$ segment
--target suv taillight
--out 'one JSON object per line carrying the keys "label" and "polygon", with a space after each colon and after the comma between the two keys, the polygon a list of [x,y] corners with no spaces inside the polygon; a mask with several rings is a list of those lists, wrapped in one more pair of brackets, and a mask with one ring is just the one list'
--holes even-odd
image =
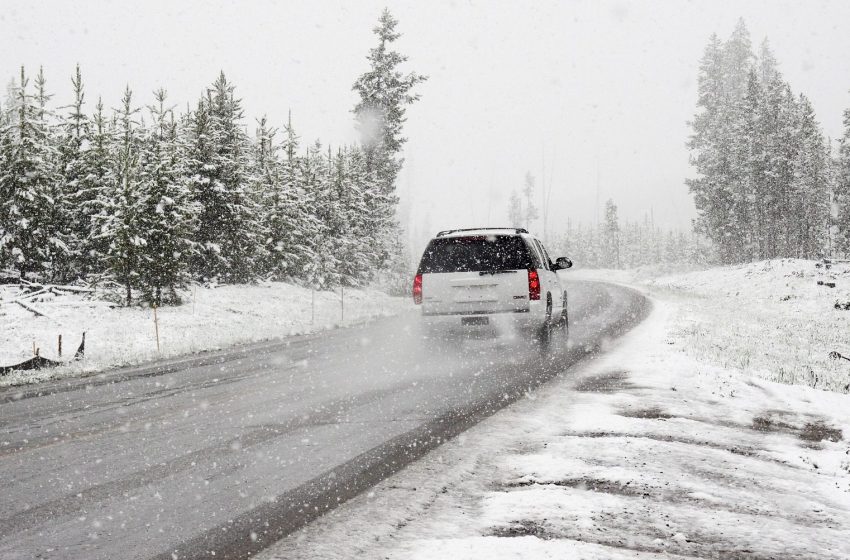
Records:
{"label": "suv taillight", "polygon": [[422,274],[417,274],[414,279],[413,288],[413,298],[415,304],[422,304]]}
{"label": "suv taillight", "polygon": [[540,281],[538,273],[535,269],[528,269],[528,280],[529,300],[540,300]]}

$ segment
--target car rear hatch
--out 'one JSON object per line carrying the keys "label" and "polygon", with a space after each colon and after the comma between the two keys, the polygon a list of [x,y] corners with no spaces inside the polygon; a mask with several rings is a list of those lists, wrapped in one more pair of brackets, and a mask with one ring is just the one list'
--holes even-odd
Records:
{"label": "car rear hatch", "polygon": [[431,241],[424,254],[418,272],[422,275],[423,313],[427,315],[443,315],[447,314],[466,315],[528,311],[528,269],[533,266],[524,240],[520,236],[494,235],[437,238]]}

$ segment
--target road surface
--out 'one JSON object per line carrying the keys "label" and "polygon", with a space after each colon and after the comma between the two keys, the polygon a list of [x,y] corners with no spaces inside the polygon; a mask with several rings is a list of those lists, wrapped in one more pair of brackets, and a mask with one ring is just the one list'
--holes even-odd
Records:
{"label": "road surface", "polygon": [[630,329],[645,316],[648,304],[638,293],[614,285],[570,282],[570,345],[544,352],[523,340],[476,340],[435,350],[420,343],[415,312],[362,326],[241,347],[227,351],[26,388],[0,390],[0,481],[0,558],[112,559],[117,558],[240,558],[248,557],[367,488],[541,384],[602,347],[606,340]]}

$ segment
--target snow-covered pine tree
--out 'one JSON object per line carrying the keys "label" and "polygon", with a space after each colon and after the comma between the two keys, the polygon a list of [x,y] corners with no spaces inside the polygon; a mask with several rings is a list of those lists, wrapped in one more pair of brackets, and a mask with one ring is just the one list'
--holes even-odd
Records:
{"label": "snow-covered pine tree", "polygon": [[525,200],[523,221],[525,228],[530,230],[532,222],[540,216],[537,208],[534,204],[535,179],[531,172],[527,172],[524,179],[523,192],[522,190]]}
{"label": "snow-covered pine tree", "polygon": [[844,133],[839,142],[839,149],[836,168],[835,195],[835,202],[837,209],[836,223],[837,227],[835,242],[835,249],[846,257],[850,259],[850,107],[844,111],[843,117]]}
{"label": "snow-covered pine tree", "polygon": [[610,268],[621,268],[620,255],[620,227],[617,212],[617,207],[613,200],[609,198],[605,205],[605,215],[604,232],[601,237],[602,245],[602,254],[605,261],[605,267]]}
{"label": "snow-covered pine tree", "polygon": [[731,226],[734,233],[735,251],[741,260],[748,261],[753,259],[759,250],[760,231],[763,220],[760,214],[761,202],[764,186],[762,138],[758,117],[761,100],[763,94],[756,70],[752,67],[748,73],[747,87],[744,95],[737,102],[736,118],[733,124],[731,133],[733,140],[731,152],[735,171],[735,178],[732,188],[732,202],[730,212]]}
{"label": "snow-covered pine tree", "polygon": [[734,102],[742,97],[746,91],[749,71],[755,59],[752,49],[752,45],[749,32],[743,19],[740,17],[730,37],[724,44],[722,50],[723,72],[723,94],[725,98],[725,108],[730,111],[734,111]]}
{"label": "snow-covered pine tree", "polygon": [[774,191],[778,199],[773,225],[776,229],[777,246],[772,256],[797,257],[796,248],[795,231],[801,218],[793,208],[794,163],[798,157],[799,143],[800,116],[795,96],[792,92],[789,84],[783,82],[778,115],[778,129],[776,133],[776,143],[772,155],[774,159],[771,171],[775,179]]}
{"label": "snow-covered pine tree", "polygon": [[395,30],[398,22],[387,9],[383,10],[377,26],[372,30],[378,38],[378,44],[367,56],[370,66],[369,70],[359,77],[353,87],[361,98],[354,109],[358,129],[362,136],[362,141],[368,170],[376,169],[383,187],[388,194],[394,194],[396,176],[402,161],[396,159],[406,141],[403,135],[406,107],[420,98],[419,94],[413,94],[411,89],[428,78],[414,72],[403,74],[399,67],[408,57],[392,49],[392,45],[401,35]]}
{"label": "snow-covered pine tree", "polygon": [[[85,93],[79,64],[71,80],[74,99],[60,118],[59,168],[62,178],[63,199],[65,203],[63,228],[70,248],[70,276],[74,278],[82,278],[94,270],[92,257],[88,252],[88,241],[92,227],[91,220],[96,208],[95,202],[99,190],[92,182],[90,165],[91,159],[87,151],[92,149],[91,126],[90,118],[84,111]],[[109,154],[104,153],[104,165]]]}
{"label": "snow-covered pine tree", "polygon": [[197,279],[209,281],[226,269],[226,262],[221,254],[221,248],[217,242],[217,232],[218,212],[224,204],[214,183],[216,175],[214,130],[211,122],[208,98],[201,97],[195,110],[189,113],[184,123],[180,137],[182,158],[186,167],[187,185],[192,203],[196,206],[198,214],[196,227],[193,236],[194,251],[190,259],[190,270]]}
{"label": "snow-covered pine tree", "polygon": [[105,218],[111,210],[115,187],[115,170],[112,163],[115,153],[115,126],[106,118],[102,101],[99,97],[91,122],[90,131],[91,138],[87,148],[82,151],[82,164],[85,170],[79,177],[76,191],[77,196],[71,199],[74,215],[72,226],[79,236],[78,260],[75,268],[80,275],[97,281],[97,275],[104,273],[110,242],[107,236],[101,236],[100,228],[106,223]]}
{"label": "snow-covered pine tree", "polygon": [[198,205],[198,226],[195,236],[197,247],[192,269],[200,279],[217,279],[230,282],[247,282],[255,277],[258,265],[257,250],[261,247],[260,218],[255,196],[251,191],[249,142],[241,121],[243,117],[241,103],[234,95],[234,89],[222,72],[198,106],[191,120],[188,154],[189,175],[193,199]]}
{"label": "snow-covered pine tree", "polygon": [[406,139],[403,135],[406,107],[419,99],[419,95],[412,92],[413,88],[428,78],[414,72],[405,74],[399,68],[408,58],[392,49],[392,44],[401,36],[396,30],[398,22],[386,8],[373,31],[378,39],[378,44],[367,56],[370,68],[356,80],[352,88],[360,96],[354,110],[363,148],[367,176],[372,177],[379,188],[380,197],[376,201],[385,202],[370,209],[379,224],[386,224],[386,229],[375,232],[375,239],[381,244],[378,253],[382,255],[377,265],[384,266],[388,263],[396,262],[404,256],[394,254],[401,236],[395,218],[397,202],[395,183],[403,162],[399,155]]}
{"label": "snow-covered pine tree", "polygon": [[729,242],[732,235],[731,222],[732,195],[729,178],[728,144],[725,73],[726,65],[723,46],[717,35],[712,34],[700,63],[698,82],[698,111],[691,123],[692,132],[687,144],[691,152],[691,163],[696,169],[698,176],[686,180],[698,213],[696,227],[716,244],[722,262],[733,262],[735,258],[734,249]]}
{"label": "snow-covered pine tree", "polygon": [[312,210],[314,193],[310,192],[305,188],[307,175],[304,158],[298,156],[299,146],[299,138],[294,129],[290,113],[285,128],[281,147],[282,156],[280,170],[281,190],[280,205],[276,219],[276,229],[271,235],[276,236],[275,246],[279,260],[279,279],[287,278],[300,281],[308,280],[314,272],[312,268],[318,257],[317,246],[319,240],[321,224]]}
{"label": "snow-covered pine tree", "polygon": [[341,276],[338,258],[335,252],[337,240],[332,235],[334,218],[336,211],[336,203],[332,189],[332,176],[328,158],[321,144],[317,142],[308,148],[303,160],[303,187],[310,206],[309,212],[317,218],[318,226],[314,239],[315,259],[305,267],[305,278],[311,285],[324,289],[329,289],[340,285]]}
{"label": "snow-covered pine tree", "polygon": [[512,190],[509,200],[507,212],[508,214],[508,222],[512,227],[519,228],[524,226],[524,215],[522,205],[522,200],[516,190]]}
{"label": "snow-covered pine tree", "polygon": [[33,275],[51,275],[50,268],[59,256],[67,252],[66,244],[56,236],[56,224],[53,223],[56,185],[61,183],[55,168],[56,154],[44,104],[47,98],[43,88],[43,75],[39,93],[35,95],[28,93],[28,79],[22,66],[20,80],[14,92],[15,99],[5,125],[0,130],[0,232],[0,264],[17,269],[23,278]]}
{"label": "snow-covered pine tree", "polygon": [[110,151],[111,167],[106,176],[106,183],[99,194],[98,213],[93,217],[96,241],[105,246],[103,267],[108,276],[123,286],[125,306],[133,303],[133,289],[138,286],[140,275],[140,264],[143,248],[147,241],[140,221],[147,203],[140,188],[140,158],[143,141],[143,133],[138,118],[139,108],[133,105],[132,92],[128,85],[123,96],[121,107],[115,111],[114,145]]}
{"label": "snow-covered pine tree", "polygon": [[261,240],[259,214],[249,175],[250,155],[248,138],[242,123],[243,114],[240,100],[234,97],[234,86],[228,82],[223,71],[212,87],[210,100],[210,117],[215,145],[215,160],[216,174],[212,185],[221,194],[222,211],[217,220],[217,242],[227,263],[223,276],[229,282],[247,282],[256,276],[258,250],[261,246]]}
{"label": "snow-covered pine tree", "polygon": [[814,110],[808,98],[801,94],[798,101],[799,121],[797,144],[799,148],[794,161],[792,192],[793,200],[791,207],[796,219],[796,256],[804,258],[816,258],[822,256],[827,243],[830,212],[830,195],[831,189],[830,178],[830,157],[827,144],[814,114]]}
{"label": "snow-covered pine tree", "polygon": [[70,209],[67,200],[67,194],[62,181],[61,161],[59,149],[60,141],[60,134],[55,124],[55,115],[48,105],[52,95],[48,94],[46,88],[46,79],[41,66],[34,80],[35,92],[35,101],[38,108],[38,119],[47,132],[45,158],[44,163],[50,174],[48,185],[49,201],[45,209],[47,216],[45,223],[49,243],[46,248],[47,258],[45,263],[46,273],[54,282],[66,282],[70,274],[71,248],[71,239],[67,232],[70,221]]}
{"label": "snow-covered pine tree", "polygon": [[776,225],[773,220],[778,216],[779,194],[773,170],[777,167],[775,152],[778,148],[780,124],[779,101],[779,93],[784,82],[766,38],[760,48],[757,65],[753,70],[758,81],[754,84],[752,72],[744,102],[745,140],[749,150],[745,176],[752,196],[751,213],[752,218],[751,251],[746,255],[751,259],[760,259],[771,258],[775,251]]}
{"label": "snow-covered pine tree", "polygon": [[784,82],[779,75],[774,75],[769,82],[763,85],[763,96],[760,104],[758,118],[763,154],[761,164],[764,176],[764,182],[760,189],[760,215],[763,226],[760,234],[758,258],[765,259],[775,258],[779,254],[780,248],[779,240],[782,236],[786,183],[787,174],[782,173],[783,165],[782,158],[787,156],[789,150],[793,151],[794,144],[785,147],[781,145],[783,134],[784,122],[787,117],[787,109],[782,109],[787,100]]}
{"label": "snow-covered pine tree", "polygon": [[275,130],[268,127],[268,119],[264,116],[258,120],[253,147],[252,173],[254,184],[253,190],[258,196],[262,219],[261,228],[263,235],[263,251],[264,257],[259,264],[258,273],[274,278],[280,278],[283,248],[279,241],[281,227],[282,189],[280,174],[281,167],[277,154],[278,148],[274,142]]}
{"label": "snow-covered pine tree", "polygon": [[[719,146],[722,161],[720,180],[728,197],[728,220],[724,227],[723,247],[731,262],[746,260],[751,245],[752,215],[749,186],[746,180],[746,162],[750,151],[748,139],[735,134],[743,129],[741,124],[748,116],[741,102],[747,95],[749,87],[749,78],[754,60],[749,32],[743,19],[739,19],[733,32],[722,48],[722,74],[723,94],[721,108],[721,117],[718,123],[721,142]],[[659,237],[657,245],[659,253],[663,253],[664,240]]]}
{"label": "snow-covered pine tree", "polygon": [[139,285],[144,301],[157,306],[180,302],[177,288],[184,286],[188,276],[188,259],[192,246],[190,237],[194,226],[195,210],[189,196],[183,163],[179,155],[177,139],[177,128],[172,109],[166,105],[167,94],[163,88],[154,92],[155,103],[149,107],[151,127],[144,139],[140,152],[139,183],[141,210],[137,220],[145,238],[145,243],[139,247]]}
{"label": "snow-covered pine tree", "polygon": [[[323,238],[325,244],[325,251],[332,257],[333,265],[328,267],[325,273],[326,283],[329,287],[348,284],[342,260],[341,248],[346,234],[346,227],[343,201],[341,197],[344,180],[345,161],[335,162],[331,147],[325,152],[317,141],[315,148],[316,158],[321,153],[325,156],[317,160],[318,179],[317,186],[317,214],[322,224]],[[337,172],[337,162],[340,166]]]}
{"label": "snow-covered pine tree", "polygon": [[[347,149],[347,164],[348,189],[344,202],[354,241],[352,249],[356,255],[351,271],[355,276],[360,284],[365,284],[372,276],[372,271],[378,267],[383,257],[385,240],[381,238],[383,232],[393,225],[381,222],[385,217],[384,213],[374,214],[370,208],[387,206],[389,203],[373,173],[367,169],[364,151],[355,145]],[[408,261],[403,246],[396,245],[390,250],[399,257],[394,262],[396,266],[394,273],[402,277],[406,276]],[[403,281],[407,289],[407,278]]]}
{"label": "snow-covered pine tree", "polygon": [[331,181],[330,187],[333,192],[332,198],[335,202],[334,221],[332,235],[334,239],[334,251],[339,263],[340,282],[345,286],[355,286],[359,284],[361,271],[363,267],[360,250],[361,246],[357,237],[356,225],[358,221],[357,213],[365,213],[369,211],[360,204],[360,194],[352,179],[349,157],[347,151],[340,148],[335,154],[329,154]]}

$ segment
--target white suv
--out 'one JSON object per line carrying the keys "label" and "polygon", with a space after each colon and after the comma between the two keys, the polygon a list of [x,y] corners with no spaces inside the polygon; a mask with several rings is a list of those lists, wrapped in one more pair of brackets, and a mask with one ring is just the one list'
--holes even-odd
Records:
{"label": "white suv", "polygon": [[553,327],[561,325],[566,333],[568,327],[567,294],[555,271],[572,267],[572,262],[563,256],[553,263],[541,242],[522,228],[480,228],[442,231],[430,241],[422,257],[413,285],[414,302],[421,305],[423,321],[429,333],[435,335],[481,331],[516,332],[535,335],[542,343],[549,343],[553,334]]}

